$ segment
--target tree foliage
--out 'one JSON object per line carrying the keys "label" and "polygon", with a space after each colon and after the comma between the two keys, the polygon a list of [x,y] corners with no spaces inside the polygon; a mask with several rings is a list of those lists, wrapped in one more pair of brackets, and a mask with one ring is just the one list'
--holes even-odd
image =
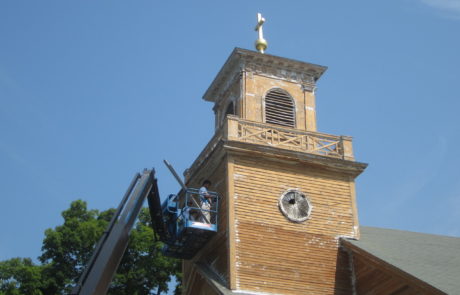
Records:
{"label": "tree foliage", "polygon": [[47,283],[43,280],[42,273],[43,267],[35,265],[30,258],[14,258],[6,261],[0,262],[0,294],[17,295],[22,294],[41,295],[45,283]]}
{"label": "tree foliage", "polygon": [[[111,209],[100,212],[96,210],[88,210],[86,202],[78,200],[71,203],[70,208],[62,212],[64,223],[53,229],[46,229],[42,247],[42,254],[39,258],[40,264],[34,264],[30,258],[15,258],[0,262],[0,295],[14,295],[25,294],[29,295],[68,294],[77,281],[90,257],[97,242],[109,223],[115,211]],[[144,207],[139,215],[138,221],[131,232],[128,246],[109,290],[109,294],[118,295],[129,294],[138,295],[157,294],[158,289],[164,292],[168,291],[168,283],[172,275],[180,279],[180,261],[166,257],[161,254],[162,243],[154,240],[154,235],[148,210]],[[176,292],[180,289],[180,285],[177,286]]]}

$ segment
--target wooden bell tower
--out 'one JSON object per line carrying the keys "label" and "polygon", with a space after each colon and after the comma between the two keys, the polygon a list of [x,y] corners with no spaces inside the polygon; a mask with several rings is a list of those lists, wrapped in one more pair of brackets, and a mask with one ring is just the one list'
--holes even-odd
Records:
{"label": "wooden bell tower", "polygon": [[229,294],[233,292],[241,294],[352,294],[351,267],[339,244],[339,237],[359,238],[359,227],[355,196],[355,179],[367,165],[354,161],[351,137],[331,135],[317,132],[315,104],[315,84],[327,68],[321,66],[237,48],[232,53],[204,95],[204,99],[214,103],[215,121],[215,134],[187,172],[186,181],[189,187],[198,187],[204,179],[210,179],[213,184],[210,190],[217,191],[222,197],[219,210],[218,232],[192,260],[183,262],[183,272],[184,294]]}

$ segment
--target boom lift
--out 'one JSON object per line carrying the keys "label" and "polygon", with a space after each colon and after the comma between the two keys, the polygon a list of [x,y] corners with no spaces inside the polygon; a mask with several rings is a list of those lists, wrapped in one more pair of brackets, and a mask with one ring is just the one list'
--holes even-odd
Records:
{"label": "boom lift", "polygon": [[[202,209],[200,205],[203,200],[204,196],[201,196],[198,189],[191,188],[187,188],[172,166],[164,159],[165,164],[171,172],[182,188],[177,195],[169,195],[160,208],[159,201],[149,198],[149,208],[152,219],[152,225],[158,234],[166,224],[167,230],[167,234],[160,236],[160,240],[165,243],[163,250],[163,254],[167,256],[183,259],[191,259],[206,243],[217,231],[217,226],[219,197],[217,193],[213,192],[207,192],[211,199],[212,206],[210,210]],[[150,203],[152,201],[157,201],[154,203]]]}
{"label": "boom lift", "polygon": [[[162,252],[168,256],[184,259],[191,259],[217,231],[217,212],[219,196],[213,192],[208,192],[213,201],[211,210],[201,209],[199,190],[186,187],[173,168],[168,162],[164,161],[182,188],[177,195],[171,195],[161,204],[157,182],[154,169],[150,170],[145,169],[141,174],[137,173],[133,179],[109,224],[96,246],[92,256],[78,282],[71,292],[70,295],[87,295],[106,294],[110,284],[128,244],[130,232],[141,209],[144,199],[148,199],[149,209],[152,221],[152,226],[155,232],[165,244]],[[206,215],[210,216],[209,221]],[[209,213],[204,215],[205,211]]]}

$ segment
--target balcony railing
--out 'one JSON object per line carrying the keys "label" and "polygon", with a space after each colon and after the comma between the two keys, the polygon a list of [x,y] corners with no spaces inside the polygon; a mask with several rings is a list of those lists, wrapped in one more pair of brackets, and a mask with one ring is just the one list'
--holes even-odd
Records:
{"label": "balcony railing", "polygon": [[352,138],[347,136],[336,136],[327,134],[277,126],[275,125],[244,120],[232,115],[228,115],[224,125],[216,131],[213,137],[208,143],[194,162],[186,174],[186,179],[201,165],[214,149],[221,140],[237,141],[253,143],[285,149],[303,152],[336,158],[354,161],[352,146]]}
{"label": "balcony railing", "polygon": [[305,152],[315,154],[331,157],[350,160],[354,160],[352,149],[351,137],[343,136],[337,136],[314,132],[306,131],[278,126],[270,124],[247,121],[234,116],[228,116],[224,130],[224,136],[229,140],[254,143],[286,149]]}

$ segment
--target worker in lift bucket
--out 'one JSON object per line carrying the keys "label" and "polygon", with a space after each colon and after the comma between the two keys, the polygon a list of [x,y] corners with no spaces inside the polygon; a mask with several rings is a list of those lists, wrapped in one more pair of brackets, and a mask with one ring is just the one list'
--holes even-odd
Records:
{"label": "worker in lift bucket", "polygon": [[210,189],[211,183],[209,180],[205,180],[202,185],[202,186],[199,190],[200,199],[201,203],[200,205],[202,210],[202,213],[204,217],[201,218],[203,223],[211,223],[211,216],[210,212],[212,199],[211,195],[208,192],[209,187]]}
{"label": "worker in lift bucket", "polygon": [[193,222],[194,221],[199,221],[199,210],[198,212],[195,206],[194,208],[192,201],[188,201],[187,206],[184,212],[184,217],[188,220]]}

